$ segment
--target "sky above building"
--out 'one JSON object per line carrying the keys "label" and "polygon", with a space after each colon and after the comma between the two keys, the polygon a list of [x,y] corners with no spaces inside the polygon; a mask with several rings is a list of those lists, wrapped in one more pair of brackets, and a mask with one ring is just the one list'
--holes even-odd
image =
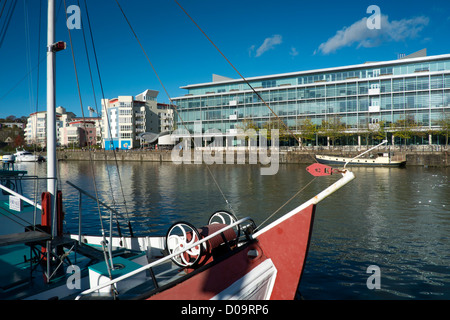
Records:
{"label": "sky above building", "polygon": [[[450,54],[450,2],[445,0],[356,1],[244,0],[177,0],[226,57],[244,77],[260,76],[364,63],[368,61],[396,60],[400,54],[409,54],[427,47],[428,55]],[[119,2],[139,40],[137,41],[115,0],[66,0],[66,7],[77,6],[66,14],[64,0],[56,0],[56,41],[67,41],[67,49],[56,54],[56,103],[79,116],[90,116],[88,106],[100,111],[100,98],[112,98],[122,95],[136,95],[147,89],[159,90],[158,102],[169,103],[169,99],[188,93],[181,86],[212,81],[212,74],[239,79],[238,74],[183,11],[174,0],[136,0]],[[0,119],[12,115],[17,117],[26,116],[33,112],[46,110],[46,55],[47,1],[30,0],[0,1]],[[81,96],[80,101],[72,53],[73,49]],[[91,32],[95,43],[96,60],[91,41]],[[70,27],[71,46],[67,21]],[[145,49],[147,56],[143,53],[140,45]],[[89,14],[91,29],[86,15]]]}

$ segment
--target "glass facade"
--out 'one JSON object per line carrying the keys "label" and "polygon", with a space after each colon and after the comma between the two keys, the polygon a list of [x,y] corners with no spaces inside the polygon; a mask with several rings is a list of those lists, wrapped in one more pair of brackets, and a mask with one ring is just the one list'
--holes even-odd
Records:
{"label": "glass facade", "polygon": [[[315,124],[320,126],[323,120],[339,117],[350,132],[360,132],[368,129],[369,124],[383,121],[386,126],[402,119],[412,119],[423,129],[437,128],[444,113],[450,113],[450,55],[434,56],[359,65],[253,78],[248,80],[251,85],[276,114],[287,124],[292,131],[298,131],[302,120],[308,118]],[[187,86],[188,94],[173,99],[178,108],[179,117],[175,118],[177,127],[186,127],[192,131],[195,125],[201,123],[203,130],[217,129],[224,133],[237,127],[245,119],[252,120],[259,128],[275,117],[270,110],[248,86],[243,80],[231,80],[226,81]]]}

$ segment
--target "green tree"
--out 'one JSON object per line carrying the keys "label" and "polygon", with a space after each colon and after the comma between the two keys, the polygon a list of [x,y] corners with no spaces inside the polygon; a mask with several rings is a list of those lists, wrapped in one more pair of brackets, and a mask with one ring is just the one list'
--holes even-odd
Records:
{"label": "green tree", "polygon": [[[243,132],[248,134],[250,132],[247,130],[254,130],[256,134],[257,133],[259,129],[257,125],[253,120],[249,118],[244,118],[236,127],[236,128],[243,131]],[[254,136],[250,136],[250,137],[246,135],[244,140],[248,142],[249,137],[251,139],[256,139],[256,135]]]}
{"label": "green tree", "polygon": [[413,133],[418,133],[418,125],[415,120],[411,117],[408,117],[404,119],[400,119],[390,125],[391,131],[392,131],[394,136],[399,138],[404,139],[404,144],[406,145],[407,144],[407,140],[412,138],[411,137],[415,134]]}
{"label": "green tree", "polygon": [[342,122],[340,117],[332,117],[331,119],[325,120],[322,121],[321,130],[322,134],[330,138],[331,141],[333,146],[335,145],[335,141],[340,138],[344,136],[345,136],[345,132],[346,128],[345,124]]}
{"label": "green tree", "polygon": [[242,130],[245,131],[249,129],[253,129],[256,131],[260,130],[259,129],[257,125],[252,119],[248,118],[244,118],[237,126],[237,128]]}
{"label": "green tree", "polygon": [[314,140],[316,135],[318,131],[317,125],[315,125],[309,118],[305,118],[307,119],[300,120],[298,124],[298,127],[300,132],[298,135],[301,139],[301,141],[306,140],[306,141],[310,140]]}
{"label": "green tree", "polygon": [[290,134],[285,125],[280,119],[276,119],[274,120],[270,120],[264,123],[263,128],[267,130],[267,139],[271,139],[271,129],[275,129],[279,131],[279,140],[285,142],[289,140],[289,136]]}
{"label": "green tree", "polygon": [[443,114],[442,118],[438,121],[438,124],[440,128],[438,132],[444,136],[445,136],[445,143],[446,147],[448,145],[450,129],[450,113],[443,113]]}

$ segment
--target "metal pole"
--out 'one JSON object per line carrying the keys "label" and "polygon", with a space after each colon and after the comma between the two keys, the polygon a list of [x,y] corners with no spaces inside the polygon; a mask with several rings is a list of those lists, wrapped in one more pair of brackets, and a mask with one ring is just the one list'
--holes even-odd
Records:
{"label": "metal pole", "polygon": [[[51,195],[51,204],[55,204],[56,190],[56,125],[55,94],[55,52],[53,52],[52,46],[54,43],[55,34],[54,29],[54,0],[48,0],[48,21],[47,44],[47,175],[49,179],[47,181],[47,190]],[[56,209],[54,205],[52,205],[51,212],[51,217],[55,216]],[[55,235],[56,230],[55,226],[52,226],[52,235]]]}
{"label": "metal pole", "polygon": [[80,191],[79,193],[79,220],[78,233],[79,237],[78,235],[79,240],[78,241],[80,245],[81,243],[82,237],[81,233],[82,217],[82,195]]}

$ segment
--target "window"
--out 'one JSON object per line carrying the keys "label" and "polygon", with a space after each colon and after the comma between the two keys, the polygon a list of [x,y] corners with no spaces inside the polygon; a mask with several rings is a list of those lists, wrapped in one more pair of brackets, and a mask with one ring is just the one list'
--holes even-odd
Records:
{"label": "window", "polygon": [[415,72],[420,72],[429,71],[429,63],[423,63],[421,64],[416,64],[415,67]]}
{"label": "window", "polygon": [[315,98],[315,88],[313,87],[309,87],[311,88],[305,88],[305,98]]}
{"label": "window", "polygon": [[400,79],[395,79],[393,80],[392,89],[393,92],[404,91],[404,79],[402,78]]}
{"label": "window", "polygon": [[119,123],[132,123],[132,122],[131,119],[132,121],[131,117],[119,117]]}
{"label": "window", "polygon": [[429,96],[428,92],[418,92],[416,96],[416,107],[419,108],[424,108],[428,107],[429,103]]}
{"label": "window", "polygon": [[406,108],[410,108],[409,109],[417,107],[416,106],[415,101],[416,93],[408,93],[407,92],[405,101],[406,103]]}
{"label": "window", "polygon": [[368,92],[368,83],[366,82],[360,82],[358,85],[359,94],[367,94]]}
{"label": "window", "polygon": [[344,84],[339,84],[341,85],[337,85],[336,88],[338,96],[345,96],[346,94],[346,85]]}
{"label": "window", "polygon": [[431,108],[435,108],[442,107],[443,105],[443,97],[442,93],[432,93],[430,99],[430,106]]}
{"label": "window", "polygon": [[428,77],[418,77],[417,80],[417,90],[427,90],[429,87],[429,81]]}
{"label": "window", "polygon": [[353,112],[357,111],[357,101],[355,97],[352,97],[347,99],[347,112]]}
{"label": "window", "polygon": [[347,86],[347,95],[356,95],[357,93],[356,83],[348,83]]}
{"label": "window", "polygon": [[265,88],[276,87],[276,80],[265,80],[267,81],[262,81],[262,87]]}
{"label": "window", "polygon": [[338,112],[346,112],[346,98],[340,98],[335,101],[337,101],[338,109],[339,107]]}
{"label": "window", "polygon": [[119,115],[131,115],[132,113],[132,109],[121,109],[123,108],[119,109]]}
{"label": "window", "polygon": [[361,111],[368,111],[369,101],[370,100],[366,97],[359,97],[358,100],[358,110]]}
{"label": "window", "polygon": [[120,131],[130,131],[132,130],[132,126],[130,125],[120,125]]}
{"label": "window", "polygon": [[403,109],[404,107],[404,97],[403,93],[399,94],[394,94],[393,97],[393,109]]}
{"label": "window", "polygon": [[391,80],[384,80],[380,82],[380,91],[381,93],[390,92],[392,91]]}
{"label": "window", "polygon": [[450,74],[446,74],[448,75],[445,75],[444,82],[445,89],[446,88],[450,88]]}
{"label": "window", "polygon": [[323,86],[320,86],[316,87],[316,98],[325,97],[325,87]]}
{"label": "window", "polygon": [[326,88],[326,97],[332,97],[336,96],[336,86],[334,85],[327,85]]}
{"label": "window", "polygon": [[288,92],[288,100],[295,100],[296,98],[296,90],[294,89],[289,89]]}
{"label": "window", "polygon": [[433,89],[439,89],[443,88],[444,84],[443,77],[443,75],[440,75],[436,76],[431,76],[430,81],[430,88]]}
{"label": "window", "polygon": [[405,87],[407,91],[412,91],[416,90],[416,79],[415,77],[413,78],[406,78],[405,81]]}
{"label": "window", "polygon": [[131,133],[125,132],[127,133],[120,133],[120,138],[123,139],[127,139],[131,138]]}
{"label": "window", "polygon": [[391,67],[384,67],[386,68],[381,68],[380,71],[380,75],[389,75],[393,73],[393,68]]}
{"label": "window", "polygon": [[383,95],[381,98],[381,105],[380,109],[383,110],[391,110],[392,106],[391,95]]}

